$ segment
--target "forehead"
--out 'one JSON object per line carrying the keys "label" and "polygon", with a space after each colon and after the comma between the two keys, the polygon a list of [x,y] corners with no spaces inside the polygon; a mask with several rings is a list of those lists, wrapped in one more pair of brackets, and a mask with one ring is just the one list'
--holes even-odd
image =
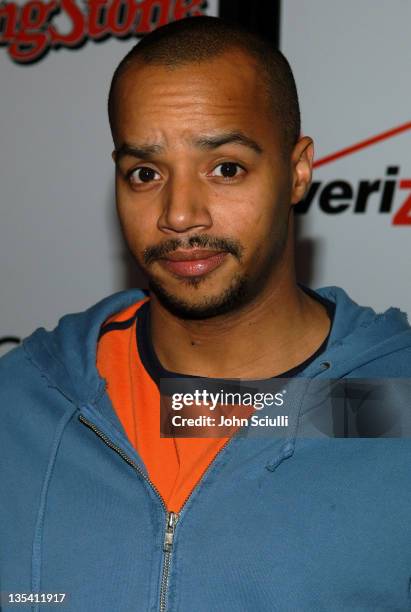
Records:
{"label": "forehead", "polygon": [[188,63],[171,68],[161,65],[137,65],[129,67],[120,78],[116,92],[116,119],[118,139],[137,140],[145,137],[152,140],[158,138],[160,133],[172,135],[178,132],[180,137],[185,134],[189,137],[200,132],[225,129],[245,129],[264,132],[272,126],[273,117],[268,108],[267,96],[261,71],[254,60],[241,51],[233,50],[206,61]]}

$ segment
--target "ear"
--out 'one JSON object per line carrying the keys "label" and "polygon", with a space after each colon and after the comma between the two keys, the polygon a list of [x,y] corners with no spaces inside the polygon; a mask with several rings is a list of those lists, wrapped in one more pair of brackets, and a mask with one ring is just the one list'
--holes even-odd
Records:
{"label": "ear", "polygon": [[111,155],[111,156],[113,160],[115,164],[116,162],[116,150],[113,150],[113,151]]}
{"label": "ear", "polygon": [[296,204],[302,200],[311,182],[312,174],[312,168],[314,152],[314,147],[312,139],[308,137],[302,137],[294,147],[291,158],[292,164],[292,174],[293,180],[292,185],[291,204]]}

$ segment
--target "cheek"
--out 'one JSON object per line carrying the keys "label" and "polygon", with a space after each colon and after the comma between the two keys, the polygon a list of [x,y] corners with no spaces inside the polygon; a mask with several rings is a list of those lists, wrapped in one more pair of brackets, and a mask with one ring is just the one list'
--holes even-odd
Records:
{"label": "cheek", "polygon": [[248,243],[254,244],[259,240],[263,239],[266,234],[271,232],[278,219],[281,207],[278,194],[272,186],[261,181],[255,181],[245,189],[231,190],[230,196],[216,201],[213,218],[215,222],[215,227],[221,228],[224,234],[231,234],[236,237],[248,248]]}
{"label": "cheek", "polygon": [[149,207],[143,202],[141,198],[137,198],[132,194],[124,193],[121,189],[117,189],[117,210],[120,222],[126,241],[134,255],[140,258],[141,252],[149,245],[155,244],[156,240],[157,219],[154,212],[154,207]]}

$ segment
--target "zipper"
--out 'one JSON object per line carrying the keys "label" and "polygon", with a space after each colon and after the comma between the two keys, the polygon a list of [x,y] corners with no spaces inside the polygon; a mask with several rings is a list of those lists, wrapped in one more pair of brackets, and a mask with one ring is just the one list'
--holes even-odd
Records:
{"label": "zipper", "polygon": [[152,488],[155,492],[159,498],[164,508],[167,514],[167,509],[164,501],[160,493],[156,487],[149,478],[135,462],[126,455],[122,449],[108,438],[108,437],[91,422],[87,419],[80,413],[78,419],[95,432],[108,446],[114,450],[131,466],[137,471],[140,475]]}
{"label": "zipper", "polygon": [[166,513],[166,526],[163,543],[163,565],[160,588],[160,593],[159,612],[166,612],[168,587],[174,539],[175,528],[180,517],[181,512],[199,484],[214,463],[218,456],[232,440],[234,436],[230,437],[219,450],[212,461],[208,466],[194,486],[190,493],[184,501],[180,509],[179,513],[168,511],[165,503],[160,493],[154,484],[135,462],[126,455],[122,449],[92,423],[81,414],[77,417],[80,421],[96,433],[108,446],[114,450],[131,466],[135,469],[138,473],[152,488],[157,495]]}
{"label": "zipper", "polygon": [[164,540],[163,549],[164,556],[162,577],[160,591],[160,612],[166,612],[167,594],[169,581],[170,569],[175,527],[179,518],[179,513],[169,512],[167,518],[167,523]]}
{"label": "zipper", "polygon": [[124,453],[124,451],[90,421],[80,414],[78,418],[81,422],[91,429],[98,436],[112,449],[118,453],[127,463],[135,469],[138,473],[152,488],[157,495],[166,513],[166,525],[163,549],[163,565],[160,590],[160,612],[165,612],[166,608],[166,601],[169,578],[171,557],[175,526],[179,517],[177,513],[168,512],[166,505],[160,493],[154,484],[138,465]]}
{"label": "zipper", "polygon": [[184,507],[187,503],[201,481],[205,476],[219,455],[226,447],[230,443],[233,438],[233,436],[228,439],[216,454],[211,462],[195,484],[188,496],[185,499],[178,513],[170,511],[167,516],[167,524],[163,546],[164,558],[163,569],[160,592],[160,612],[166,612],[167,596],[172,552],[174,540],[174,534],[175,528]]}

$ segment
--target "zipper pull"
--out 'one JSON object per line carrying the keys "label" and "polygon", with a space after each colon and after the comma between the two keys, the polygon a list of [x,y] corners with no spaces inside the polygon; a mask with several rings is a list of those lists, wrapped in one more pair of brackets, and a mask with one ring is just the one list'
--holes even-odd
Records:
{"label": "zipper pull", "polygon": [[178,514],[173,512],[169,512],[168,517],[166,530],[165,535],[163,548],[164,552],[171,552],[173,544],[174,534],[176,524],[178,520]]}

